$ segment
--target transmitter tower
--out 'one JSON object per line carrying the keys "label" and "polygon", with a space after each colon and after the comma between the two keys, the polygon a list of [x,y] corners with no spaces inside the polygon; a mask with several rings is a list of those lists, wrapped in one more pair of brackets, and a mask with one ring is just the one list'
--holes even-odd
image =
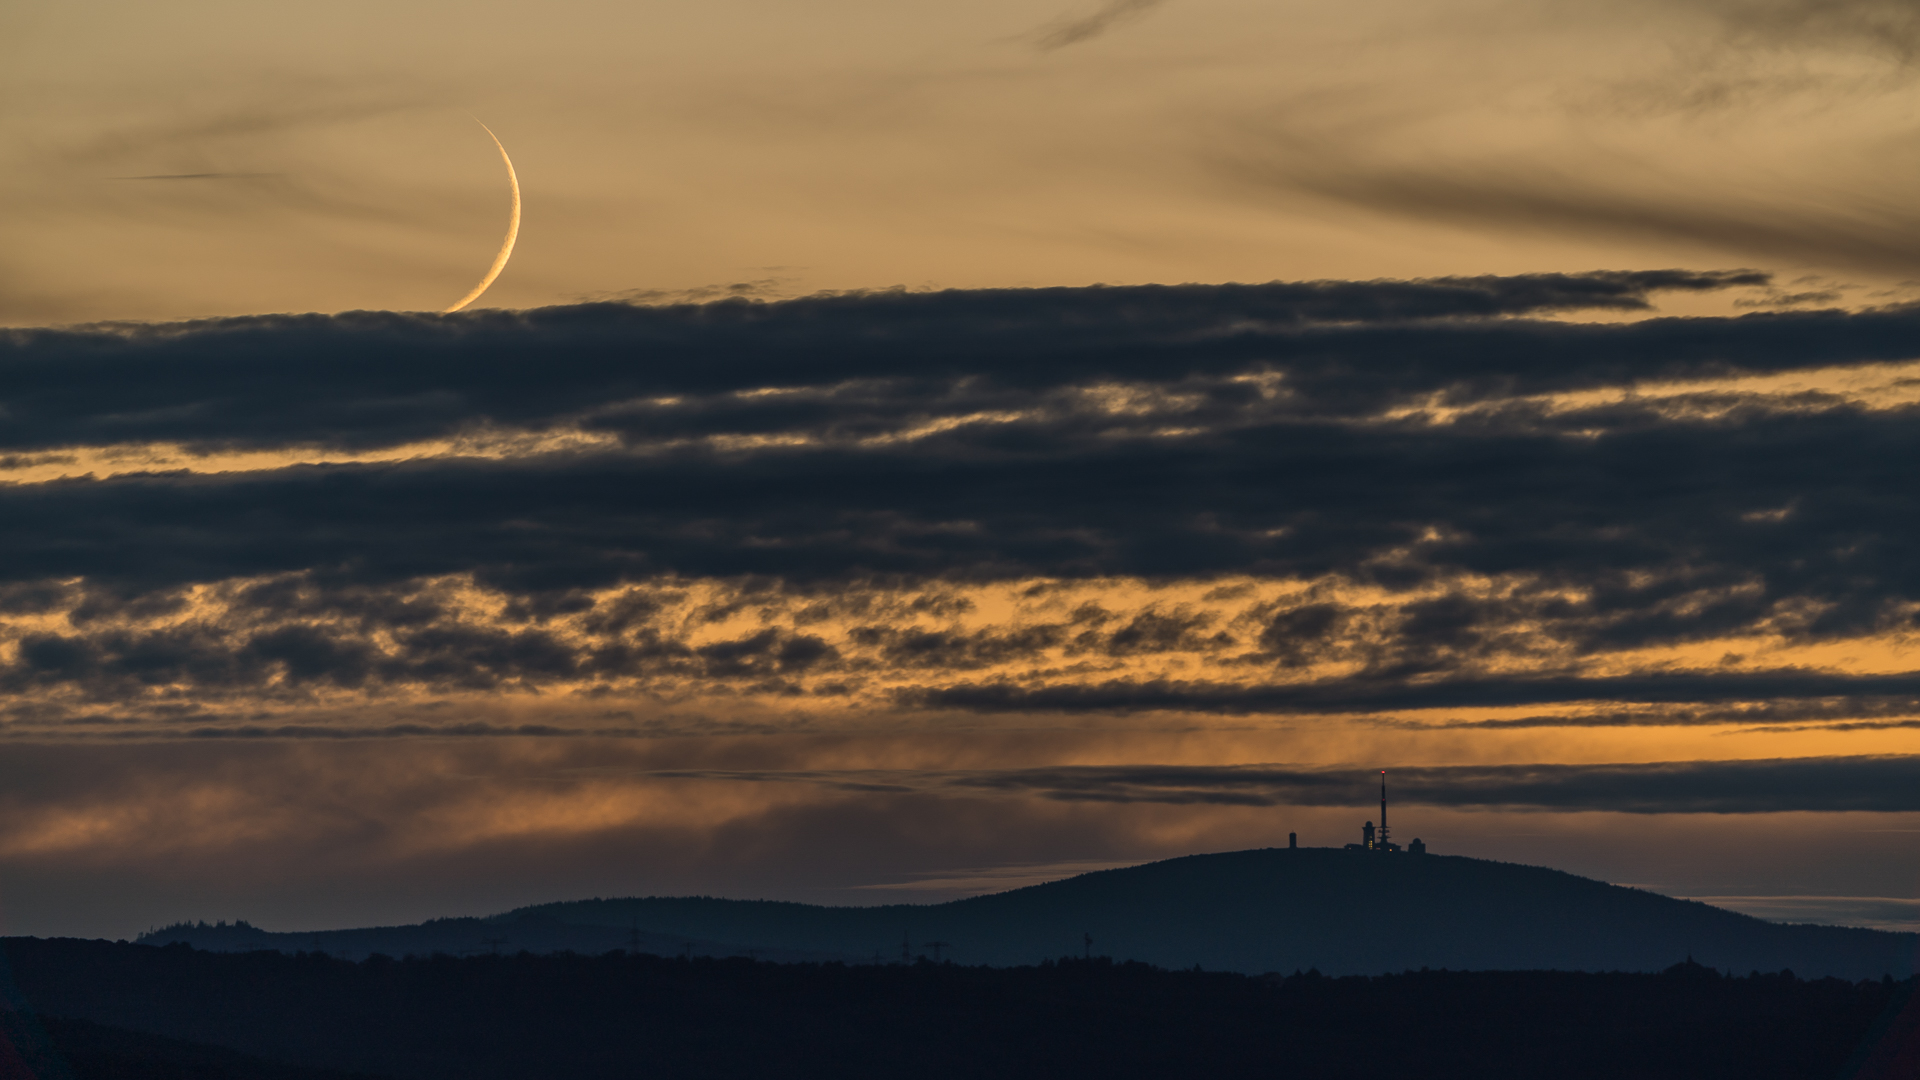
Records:
{"label": "transmitter tower", "polygon": [[[1391,841],[1387,815],[1388,807],[1386,777],[1387,770],[1380,770],[1380,813],[1378,827],[1372,820],[1363,824],[1361,842],[1346,844],[1346,850],[1352,850],[1383,853],[1397,853],[1403,849]],[[1413,854],[1424,854],[1426,850],[1424,843],[1417,838],[1407,846],[1406,851]]]}
{"label": "transmitter tower", "polygon": [[1376,837],[1377,850],[1386,851],[1396,850],[1389,844],[1389,835],[1387,818],[1386,770],[1381,770],[1380,817],[1380,823]]}

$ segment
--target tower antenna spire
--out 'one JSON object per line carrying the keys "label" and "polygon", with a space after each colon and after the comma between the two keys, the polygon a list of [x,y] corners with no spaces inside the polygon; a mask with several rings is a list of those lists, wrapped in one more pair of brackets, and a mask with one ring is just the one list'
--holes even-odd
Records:
{"label": "tower antenna spire", "polygon": [[1389,836],[1388,832],[1387,817],[1386,770],[1381,770],[1381,799],[1380,824],[1377,843],[1380,851],[1392,851],[1388,844]]}

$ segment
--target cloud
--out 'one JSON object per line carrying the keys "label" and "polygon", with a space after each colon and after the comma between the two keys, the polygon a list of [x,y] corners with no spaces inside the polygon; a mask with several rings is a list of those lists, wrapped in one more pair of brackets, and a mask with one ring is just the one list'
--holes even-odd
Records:
{"label": "cloud", "polygon": [[1137,17],[1160,5],[1165,0],[1106,0],[1099,9],[1089,15],[1057,24],[1039,34],[1035,43],[1043,51],[1053,51],[1089,40],[1104,34],[1116,23]]}
{"label": "cloud", "polygon": [[[1589,616],[1538,622],[1539,604],[1471,603],[1445,592],[1374,593],[1366,603],[1335,604],[1331,588],[1247,584],[1216,597],[1124,579],[982,582],[664,578],[605,590],[492,588],[467,577],[366,583],[309,573],[165,592],[122,594],[76,586],[21,585],[0,592],[0,615],[23,621],[1,637],[0,680],[9,737],[310,737],[320,724],[362,734],[659,734],[663,702],[715,702],[748,724],[743,703],[759,699],[802,716],[965,714],[995,718],[1076,717],[1347,717],[1376,729],[1407,731],[1679,726],[1745,730],[1891,731],[1920,714],[1920,675],[1730,664],[1618,674],[1609,653],[1586,650]],[[469,703],[496,694],[532,701],[559,692],[535,721],[496,722],[427,713],[396,720],[394,713],[445,696]],[[642,710],[589,721],[568,715],[567,699],[651,702]]]}
{"label": "cloud", "polygon": [[1851,204],[1816,203],[1795,194],[1756,196],[1734,191],[1711,191],[1699,181],[1655,176],[1634,177],[1626,170],[1570,172],[1558,167],[1502,160],[1453,165],[1430,161],[1400,162],[1362,147],[1288,136],[1266,155],[1236,150],[1218,160],[1222,175],[1257,188],[1303,193],[1319,199],[1411,219],[1442,222],[1476,230],[1553,231],[1564,235],[1690,243],[1769,263],[1847,267],[1882,274],[1911,274],[1915,269],[1915,239],[1920,236],[1920,219],[1896,201],[1863,199]]}
{"label": "cloud", "polygon": [[[833,438],[550,454],[504,459],[447,457],[364,465],[310,465],[232,473],[135,474],[0,488],[0,507],[37,527],[0,537],[0,579],[23,583],[81,577],[138,591],[307,570],[372,587],[461,572],[514,592],[550,593],[660,577],[767,575],[801,583],[886,576],[980,579],[1257,575],[1312,578],[1335,574],[1399,589],[1432,584],[1458,574],[1519,576],[1527,587],[1505,598],[1430,600],[1394,632],[1435,655],[1490,646],[1500,623],[1525,615],[1549,620],[1588,649],[1707,637],[1762,627],[1804,638],[1893,627],[1920,589],[1903,520],[1912,498],[1889,464],[1920,451],[1909,409],[1731,407],[1720,416],[1670,418],[1660,405],[1630,404],[1550,416],[1525,409],[1463,424],[1299,418],[1255,388],[1235,399],[1202,382],[1189,406],[1143,418],[1101,406],[961,424],[914,439],[858,446]],[[804,430],[832,422],[837,401],[760,407],[752,398],[717,427]],[[1270,646],[1284,653],[1313,629],[1274,624]]]}
{"label": "cloud", "polygon": [[[1849,717],[1878,707],[1920,712],[1920,673],[1860,675],[1791,671],[1665,672],[1623,676],[1500,676],[1426,681],[1350,678],[1296,684],[1242,685],[1167,680],[1025,687],[1002,684],[964,684],[902,691],[902,696],[918,705],[990,712],[1122,713],[1144,711],[1179,711],[1238,715],[1262,713],[1291,714],[1366,712],[1443,708],[1499,708],[1594,702],[1628,702],[1660,705],[1741,702],[1845,702],[1837,711]],[[1565,726],[1689,722],[1693,716],[1650,712],[1522,718],[1471,722],[1473,726],[1498,727]],[[1715,710],[1697,722],[1726,723],[1738,719],[1738,712]]]}
{"label": "cloud", "polygon": [[1920,12],[1900,0],[1693,0],[1693,5],[1719,17],[1739,41],[1805,49],[1810,44],[1865,48],[1910,63],[1920,43]]}
{"label": "cloud", "polygon": [[[181,153],[197,157],[213,148],[244,146],[257,151],[263,140],[390,115],[427,104],[428,95],[389,74],[377,78],[377,86],[362,73],[350,81],[314,80],[295,75],[247,75],[235,77],[227,85],[199,87],[206,95],[202,102],[156,99],[144,103],[154,108],[152,114],[125,119],[117,128],[94,128],[79,139],[64,131],[49,149],[56,160],[80,166],[177,158]],[[234,107],[235,99],[249,101],[247,106]]]}
{"label": "cloud", "polygon": [[[34,709],[188,700],[229,714],[243,703],[426,692],[715,694],[985,713],[1393,714],[1432,709],[1499,709],[1516,715],[1431,721],[1499,726],[1897,722],[1920,701],[1913,675],[1838,672],[1776,651],[1829,642],[1897,639],[1920,613],[1911,488],[1897,463],[1920,455],[1903,360],[1920,353],[1920,312],[1903,308],[1577,325],[1522,316],[1590,307],[1642,311],[1657,291],[1769,287],[1765,274],[1657,271],[1389,282],[901,293],[648,308],[603,304],[454,318],[365,313],[10,334],[0,340],[0,438],[23,468],[93,473],[0,486],[0,514],[34,526],[0,534],[0,683]],[[1109,602],[1087,593],[1065,608],[986,618],[938,608],[945,588],[1000,606],[1033,589],[1208,584],[1254,590],[1243,599]],[[1659,661],[1664,670],[1623,673],[1606,658],[1687,646],[1776,650],[1771,659]],[[1896,399],[1876,404],[1820,385],[1868,363]],[[683,597],[696,582],[739,620],[714,633]],[[178,442],[163,468],[140,465],[166,439]]]}
{"label": "cloud", "polygon": [[[1520,764],[1388,768],[1393,803],[1402,806],[1570,812],[1597,811],[1642,814],[1689,813],[1738,814],[1806,811],[1907,813],[1920,810],[1920,756],[1899,755],[1580,765]],[[669,772],[661,776],[820,784],[841,788],[863,785],[880,789],[1032,795],[1067,802],[1366,807],[1377,797],[1378,771],[1348,767],[1264,765],[1228,766],[1119,765],[1055,767],[916,774],[848,771],[808,772]]]}
{"label": "cloud", "polygon": [[712,284],[680,289],[634,289],[589,294],[576,298],[582,303],[621,303],[641,305],[669,305],[702,304],[727,299],[771,300],[788,298],[794,293],[793,286],[798,279],[790,277],[765,277],[746,281]]}
{"label": "cloud", "polygon": [[[1920,756],[1864,756],[1743,761],[1693,761],[1644,764],[1452,766],[1388,769],[1394,800],[1404,804],[1449,807],[1645,813],[1763,813],[1797,811],[1911,812],[1920,809]],[[1222,767],[1193,769],[1027,770],[983,780],[985,787],[1025,789],[1064,799],[1260,799],[1309,805],[1367,806],[1372,772]]]}
{"label": "cloud", "polygon": [[147,181],[158,180],[205,180],[250,179],[279,176],[279,173],[265,172],[198,172],[200,173],[161,174],[115,177],[110,179]]}
{"label": "cloud", "polygon": [[[605,304],[444,317],[361,312],[335,316],[269,316],[188,323],[0,332],[0,447],[15,449],[175,440],[202,446],[377,446],[456,435],[490,424],[541,430],[580,423],[620,428],[622,415],[650,425],[741,415],[783,424],[795,390],[826,397],[877,393],[874,407],[909,416],[1004,403],[1009,396],[1123,380],[1157,385],[1278,368],[1313,393],[1320,408],[1366,408],[1479,380],[1564,388],[1633,376],[1618,365],[1651,347],[1643,376],[1674,376],[1699,365],[1681,327],[1614,334],[1555,325],[1484,324],[1419,329],[1409,323],[1591,310],[1645,311],[1654,293],[1763,285],[1768,277],[1754,272],[1649,271],[1438,279],[1412,282],[1332,282],[855,294],[766,303],[740,301],[652,308]],[[1885,325],[1792,323],[1723,328],[1722,336],[1775,340],[1738,362],[1716,347],[1713,370],[1790,364],[1885,356],[1908,328],[1890,315]],[[1522,356],[1542,347],[1564,347],[1570,363],[1548,374]],[[756,403],[731,396],[773,388],[787,392]],[[1433,347],[1429,356],[1406,351],[1416,336]],[[1816,324],[1828,344],[1811,348]]]}

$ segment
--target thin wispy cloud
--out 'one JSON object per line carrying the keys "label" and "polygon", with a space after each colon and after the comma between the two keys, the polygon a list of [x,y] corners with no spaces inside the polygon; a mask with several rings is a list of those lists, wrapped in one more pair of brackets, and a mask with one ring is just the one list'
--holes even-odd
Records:
{"label": "thin wispy cloud", "polygon": [[285,174],[273,172],[199,172],[201,173],[159,174],[111,177],[116,180],[169,181],[252,179],[275,177]]}
{"label": "thin wispy cloud", "polygon": [[1053,51],[1094,39],[1110,30],[1116,24],[1136,18],[1163,4],[1166,0],[1106,0],[1099,9],[1088,15],[1056,24],[1040,32],[1036,38],[1036,45],[1042,51]]}

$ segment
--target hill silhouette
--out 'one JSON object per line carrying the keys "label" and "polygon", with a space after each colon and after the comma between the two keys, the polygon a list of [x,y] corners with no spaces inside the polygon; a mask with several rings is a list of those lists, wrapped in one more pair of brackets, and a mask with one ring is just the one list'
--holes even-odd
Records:
{"label": "hill silhouette", "polygon": [[[1185,857],[940,904],[845,907],[704,898],[595,899],[532,906],[473,923],[505,940],[505,950],[547,951],[528,943],[540,934],[577,941],[565,947],[582,953],[628,947],[638,929],[643,951],[672,955],[687,942],[702,942],[707,955],[743,954],[867,960],[900,958],[902,943],[942,942],[945,955],[964,964],[1019,965],[1084,952],[1167,967],[1262,973],[1315,969],[1328,974],[1376,974],[1424,968],[1469,970],[1661,971],[1685,955],[1717,969],[1775,971],[1848,978],[1904,977],[1914,970],[1920,935],[1853,928],[1782,924],[1540,867],[1440,855],[1383,855],[1335,849],[1265,849]],[[454,951],[432,944],[425,927],[283,935],[254,930],[243,947],[303,951],[377,936],[389,955]],[[188,932],[142,938],[152,944],[178,939],[205,948],[235,948]],[[513,940],[514,927],[527,927],[526,942]]]}
{"label": "hill silhouette", "polygon": [[180,923],[142,934],[136,941],[148,945],[186,944],[205,951],[228,952],[274,951],[315,953],[341,959],[362,960],[372,955],[464,956],[529,953],[542,954],[569,952],[591,955],[617,950],[658,955],[720,958],[738,956],[790,963],[856,959],[836,953],[709,940],[695,935],[661,933],[643,929],[629,921],[614,926],[563,920],[541,909],[527,909],[489,917],[440,918],[419,924],[303,932],[271,932],[244,922]]}

